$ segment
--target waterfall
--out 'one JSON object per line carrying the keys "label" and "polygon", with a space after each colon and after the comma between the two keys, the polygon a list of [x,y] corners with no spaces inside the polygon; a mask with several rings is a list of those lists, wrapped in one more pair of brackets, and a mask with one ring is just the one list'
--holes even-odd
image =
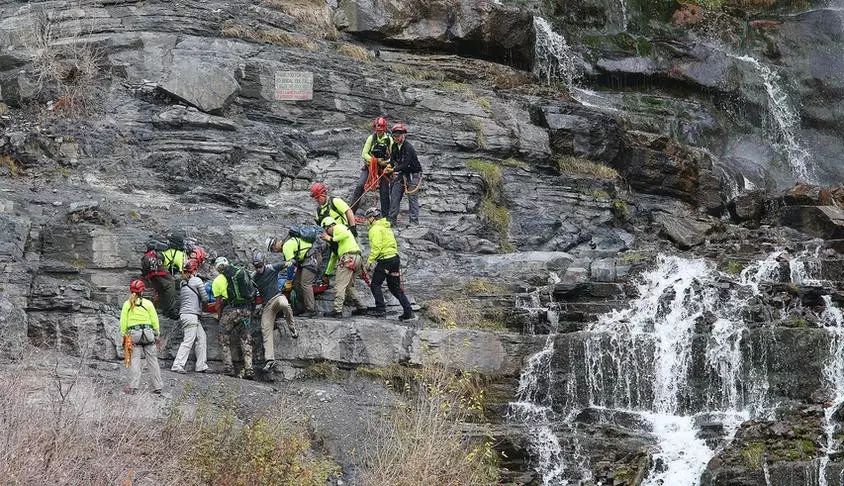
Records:
{"label": "waterfall", "polygon": [[838,452],[834,435],[836,431],[836,427],[832,417],[835,412],[844,402],[844,314],[832,303],[831,296],[822,296],[826,306],[820,320],[830,335],[829,354],[824,366],[823,373],[824,380],[831,393],[830,404],[824,409],[824,429],[826,440],[824,455],[819,461],[818,470],[818,486],[828,486],[826,475],[827,469],[831,454]]}
{"label": "waterfall", "polygon": [[629,22],[629,16],[627,7],[626,0],[616,0],[617,4],[619,5],[620,25],[622,31],[627,31]]}
{"label": "waterfall", "polygon": [[567,88],[573,86],[578,74],[575,57],[563,36],[553,31],[551,25],[543,18],[536,16],[532,19],[535,33],[534,57],[534,66],[533,70],[539,79],[547,85],[551,85],[558,81],[564,82]]}
{"label": "waterfall", "polygon": [[[779,279],[782,250],[776,250],[764,259],[750,264],[736,277],[722,273],[704,260],[659,255],[654,268],[642,274],[637,285],[637,295],[626,308],[604,314],[588,327],[582,342],[569,345],[581,350],[568,349],[569,369],[552,371],[552,358],[567,350],[555,350],[556,334],[548,336],[544,348],[530,358],[520,378],[517,401],[510,404],[510,416],[529,427],[530,449],[545,485],[567,484],[592,474],[585,458],[579,461],[565,454],[554,431],[577,429],[576,419],[584,409],[600,410],[606,417],[617,411],[638,415],[659,446],[653,457],[653,466],[643,485],[695,486],[717,448],[698,437],[700,419],[719,420],[724,431],[722,445],[730,442],[741,423],[753,417],[763,417],[767,412],[767,376],[749,365],[759,365],[752,356],[744,356],[742,351],[751,349],[744,340],[749,330],[742,313],[749,301],[761,295],[761,283]],[[704,346],[706,378],[703,383],[691,383],[691,366],[696,342]],[[567,382],[565,403],[552,404],[554,377],[564,376]],[[525,308],[537,308],[537,300],[528,297],[522,304]],[[572,433],[573,448],[577,453],[579,447],[577,435]],[[709,321],[709,330],[699,327]]]}
{"label": "waterfall", "polygon": [[751,65],[759,76],[765,88],[768,100],[767,105],[769,124],[772,125],[773,131],[770,135],[780,150],[786,155],[793,174],[800,181],[811,182],[815,180],[814,174],[810,167],[810,153],[802,147],[798,135],[800,127],[800,117],[797,107],[793,104],[789,95],[783,86],[779,73],[775,70],[752,57],[744,55],[740,56],[727,53],[728,56]]}

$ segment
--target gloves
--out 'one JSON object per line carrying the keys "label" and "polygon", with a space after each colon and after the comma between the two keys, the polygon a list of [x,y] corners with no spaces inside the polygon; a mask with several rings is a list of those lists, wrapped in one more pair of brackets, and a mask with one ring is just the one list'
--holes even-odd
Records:
{"label": "gloves", "polygon": [[322,279],[322,283],[325,285],[329,285],[329,280],[330,280],[328,275],[323,275]]}
{"label": "gloves", "polygon": [[357,237],[358,233],[357,230],[356,225],[354,225],[349,228],[353,236]]}

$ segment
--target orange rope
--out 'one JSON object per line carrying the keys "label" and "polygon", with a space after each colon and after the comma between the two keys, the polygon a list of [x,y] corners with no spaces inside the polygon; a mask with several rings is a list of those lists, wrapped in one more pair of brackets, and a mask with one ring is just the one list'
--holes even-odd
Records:
{"label": "orange rope", "polygon": [[376,157],[372,156],[371,155],[370,159],[368,171],[368,177],[365,183],[364,188],[364,192],[368,192],[376,190],[378,188],[380,176],[379,178],[379,165]]}

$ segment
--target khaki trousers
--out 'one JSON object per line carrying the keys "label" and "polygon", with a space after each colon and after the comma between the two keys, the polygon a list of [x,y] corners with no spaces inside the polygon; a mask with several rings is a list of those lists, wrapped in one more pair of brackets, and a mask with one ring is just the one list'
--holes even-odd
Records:
{"label": "khaki trousers", "polygon": [[282,294],[278,294],[265,303],[261,315],[261,328],[263,340],[264,352],[265,361],[274,360],[274,331],[276,318],[280,312],[283,312],[288,327],[294,327],[293,313],[286,297]]}
{"label": "khaki trousers", "polygon": [[158,360],[156,346],[154,343],[145,345],[135,344],[132,349],[131,366],[129,372],[129,387],[132,389],[138,389],[140,384],[141,368],[142,368],[141,359],[145,355],[146,361],[152,372],[152,386],[153,390],[161,390],[163,386]]}
{"label": "khaki trousers", "polygon": [[180,318],[183,328],[184,336],[176,355],[171,370],[183,369],[189,357],[192,348],[195,347],[196,358],[195,371],[203,371],[208,369],[207,362],[207,337],[203,327],[200,322],[199,317],[193,314],[182,314]]}
{"label": "khaki trousers", "polygon": [[313,290],[313,282],[317,274],[309,269],[299,267],[294,278],[294,287],[298,303],[297,308],[305,312],[313,312],[315,309],[315,300]]}
{"label": "khaki trousers", "polygon": [[353,305],[358,308],[364,307],[357,295],[355,289],[355,277],[361,274],[362,268],[362,260],[360,254],[344,254],[340,258],[337,264],[335,275],[335,297],[332,309],[336,312],[342,312],[344,303],[347,299]]}

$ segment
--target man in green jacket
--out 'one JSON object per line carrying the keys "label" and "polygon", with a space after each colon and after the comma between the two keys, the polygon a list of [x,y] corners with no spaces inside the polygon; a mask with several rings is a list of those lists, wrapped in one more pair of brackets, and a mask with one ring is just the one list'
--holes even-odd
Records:
{"label": "man in green jacket", "polygon": [[336,268],[336,274],[334,287],[335,295],[333,311],[325,317],[341,317],[345,300],[349,300],[355,307],[353,315],[366,313],[366,309],[357,296],[354,285],[354,279],[361,274],[363,268],[360,248],[353,234],[345,225],[339,224],[331,217],[325,217],[321,224],[325,231],[320,237],[332,246],[333,251],[325,272],[328,276]]}
{"label": "man in green jacket", "polygon": [[370,288],[375,301],[375,310],[368,314],[378,317],[386,317],[386,306],[382,290],[382,286],[385,280],[391,293],[399,302],[403,309],[403,313],[398,320],[412,320],[415,316],[410,303],[402,288],[400,269],[401,265],[398,253],[396,240],[389,221],[383,217],[381,211],[374,207],[367,210],[365,214],[369,225],[368,233],[370,248],[370,252],[367,262],[367,269],[371,271],[371,277]]}

